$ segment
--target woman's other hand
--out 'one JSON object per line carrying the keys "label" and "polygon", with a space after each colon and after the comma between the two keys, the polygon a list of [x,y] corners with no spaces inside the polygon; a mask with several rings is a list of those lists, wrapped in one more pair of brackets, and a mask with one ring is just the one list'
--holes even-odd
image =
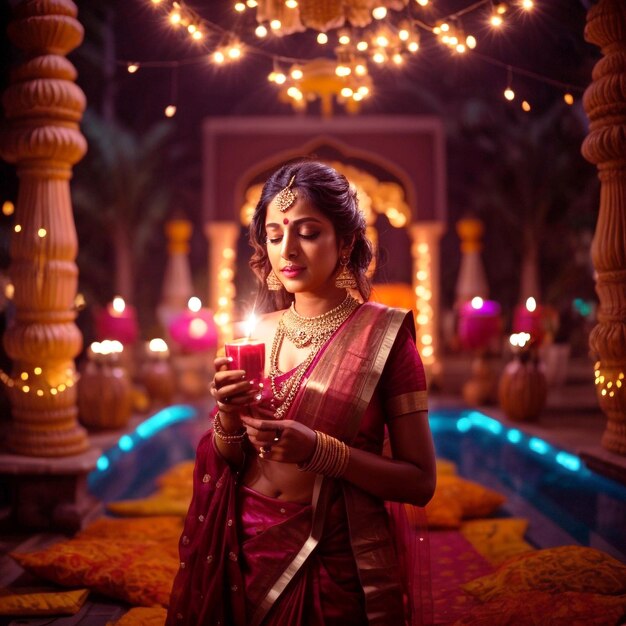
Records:
{"label": "woman's other hand", "polygon": [[253,411],[261,417],[242,416],[241,421],[246,426],[249,440],[257,449],[260,455],[264,459],[286,463],[302,463],[310,459],[313,454],[316,443],[316,436],[314,431],[300,423],[292,420],[273,420],[273,414],[270,410],[258,407]]}

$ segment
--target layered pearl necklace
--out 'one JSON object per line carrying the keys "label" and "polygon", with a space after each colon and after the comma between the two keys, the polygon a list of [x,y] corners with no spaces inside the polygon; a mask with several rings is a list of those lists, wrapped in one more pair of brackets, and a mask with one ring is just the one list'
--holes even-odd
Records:
{"label": "layered pearl necklace", "polygon": [[[342,303],[326,313],[313,317],[304,317],[296,313],[294,303],[280,318],[271,348],[269,376],[274,397],[283,403],[275,410],[275,419],[283,419],[299,390],[302,379],[309,366],[322,347],[350,315],[360,305],[355,299],[348,295]],[[283,374],[278,367],[278,358],[283,341],[286,336],[296,348],[312,347],[305,359],[293,372],[288,378],[277,385],[276,378]]]}

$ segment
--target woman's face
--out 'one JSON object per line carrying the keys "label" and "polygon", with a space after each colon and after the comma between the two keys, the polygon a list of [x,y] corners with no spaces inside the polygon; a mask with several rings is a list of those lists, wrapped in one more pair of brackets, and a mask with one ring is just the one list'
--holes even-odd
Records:
{"label": "woman's face", "polygon": [[274,199],[268,205],[265,223],[268,257],[273,270],[287,291],[291,293],[308,293],[324,297],[334,294],[337,289],[334,282],[340,251],[333,223],[320,211],[306,200],[298,197],[292,206],[285,212],[279,211]]}

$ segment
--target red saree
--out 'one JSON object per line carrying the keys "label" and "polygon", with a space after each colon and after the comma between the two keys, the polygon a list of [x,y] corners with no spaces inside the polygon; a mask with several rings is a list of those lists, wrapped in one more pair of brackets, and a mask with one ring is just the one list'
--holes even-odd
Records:
{"label": "red saree", "polygon": [[[386,509],[383,502],[346,482],[317,477],[311,505],[274,500],[239,484],[239,478],[215,450],[210,430],[199,443],[194,478],[194,493],[180,542],[181,568],[174,582],[167,625],[291,625],[298,626],[424,624],[430,621],[429,577],[418,569],[427,562],[427,543],[405,524],[402,505]],[[394,415],[425,409],[424,375],[415,348],[394,349],[397,337],[412,340],[412,324],[404,312],[367,302],[341,327],[312,364],[288,416],[360,448],[382,454],[386,411]],[[384,379],[392,380],[395,370],[385,376],[387,361],[403,360],[411,360],[416,371],[411,385],[390,390]]]}

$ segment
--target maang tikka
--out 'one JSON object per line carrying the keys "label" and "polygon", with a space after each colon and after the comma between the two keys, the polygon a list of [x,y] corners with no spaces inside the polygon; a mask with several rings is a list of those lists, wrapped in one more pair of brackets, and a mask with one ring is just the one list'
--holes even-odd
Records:
{"label": "maang tikka", "polygon": [[297,197],[297,192],[291,189],[296,175],[294,174],[291,178],[287,186],[278,192],[275,198],[276,205],[278,209],[282,212],[286,211],[292,206],[295,201]]}

